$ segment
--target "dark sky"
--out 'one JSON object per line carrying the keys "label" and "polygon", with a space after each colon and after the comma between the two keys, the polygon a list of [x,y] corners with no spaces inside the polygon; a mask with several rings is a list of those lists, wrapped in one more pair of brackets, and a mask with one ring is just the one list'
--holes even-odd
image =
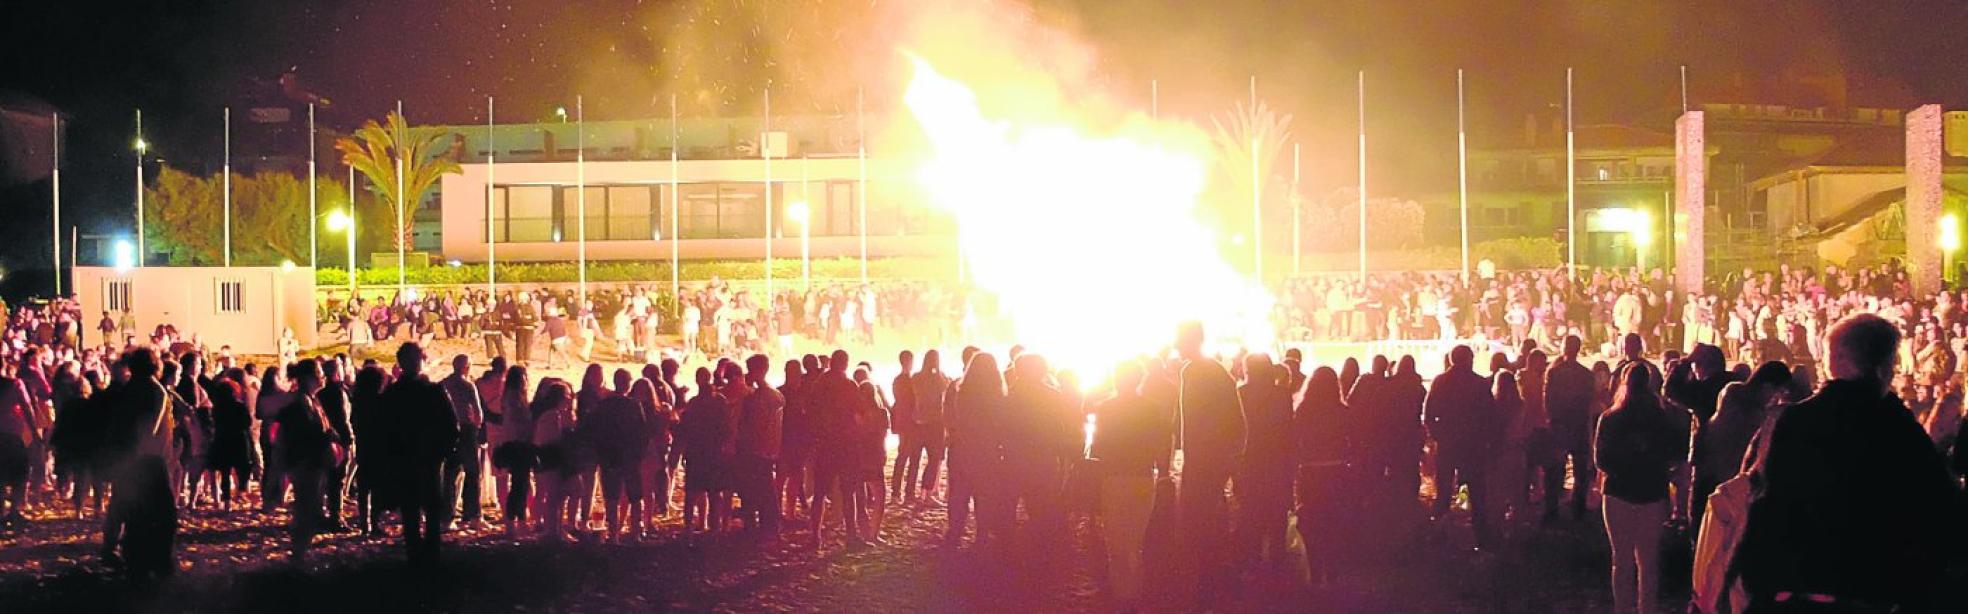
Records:
{"label": "dark sky", "polygon": [[[70,217],[88,229],[115,230],[130,217],[130,115],[140,105],[159,155],[178,165],[217,164],[219,107],[245,105],[289,69],[332,103],[322,122],[344,128],[379,115],[401,98],[414,122],[481,122],[484,96],[498,96],[502,120],[539,119],[581,93],[594,119],[661,116],[672,92],[683,98],[687,113],[740,113],[771,82],[777,110],[841,111],[856,86],[868,86],[870,107],[885,107],[881,75],[890,64],[876,52],[894,7],[938,4],[952,0],[191,0],[131,2],[17,0],[0,5],[0,108],[61,111],[71,120],[64,193]],[[1035,0],[1038,21],[1077,33],[1099,51],[1099,73],[1111,89],[1146,95],[1148,79],[1160,80],[1164,112],[1200,118],[1241,99],[1253,74],[1265,99],[1294,113],[1316,177],[1349,176],[1355,70],[1366,69],[1374,173],[1391,185],[1423,190],[1453,146],[1454,69],[1468,69],[1472,141],[1514,136],[1525,113],[1562,101],[1565,66],[1577,69],[1578,121],[1662,124],[1679,106],[1677,66],[1688,65],[1694,101],[1822,102],[1794,83],[1843,77],[1850,105],[1907,106],[1920,102],[1968,105],[1968,3],[1951,1],[1511,2],[1496,0],[1210,0]],[[0,185],[0,206],[19,213],[1,232],[0,265],[20,269],[45,264],[46,240],[46,181]],[[1346,163],[1318,164],[1327,149]]]}

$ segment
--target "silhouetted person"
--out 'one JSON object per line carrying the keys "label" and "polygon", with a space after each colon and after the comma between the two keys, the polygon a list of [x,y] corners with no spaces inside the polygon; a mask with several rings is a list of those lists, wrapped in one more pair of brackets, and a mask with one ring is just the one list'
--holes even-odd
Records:
{"label": "silhouetted person", "polygon": [[1142,591],[1142,549],[1154,505],[1155,485],[1158,467],[1166,474],[1173,441],[1173,420],[1164,407],[1145,396],[1141,392],[1146,373],[1139,362],[1123,362],[1114,375],[1116,396],[1098,405],[1094,411],[1097,425],[1089,456],[1098,473],[1101,529],[1107,559],[1108,585],[1121,609],[1136,605]]}
{"label": "silhouetted person", "polygon": [[780,392],[766,383],[771,361],[763,354],[754,354],[746,360],[745,385],[751,389],[738,409],[734,465],[737,481],[736,490],[743,504],[742,518],[748,528],[760,528],[770,533],[778,531],[781,519],[780,501],[774,486],[776,481],[775,466],[781,451],[786,400]]}
{"label": "silhouetted person", "polygon": [[1458,346],[1450,352],[1448,369],[1433,380],[1425,400],[1424,417],[1430,434],[1438,444],[1435,475],[1436,496],[1434,510],[1438,517],[1446,513],[1460,485],[1469,484],[1469,501],[1478,547],[1487,546],[1491,540],[1483,472],[1491,463],[1490,456],[1503,431],[1488,379],[1473,371],[1474,352],[1467,346]]}
{"label": "silhouetted person", "polygon": [[914,404],[912,428],[916,430],[925,458],[920,478],[912,470],[904,487],[919,488],[923,501],[936,501],[938,483],[947,450],[946,421],[947,395],[952,380],[941,371],[939,351],[931,349],[924,354],[921,370],[913,375],[907,383],[911,390],[911,399]]}
{"label": "silhouetted person", "polygon": [[959,545],[974,510],[979,518],[975,544],[981,546],[993,537],[995,528],[984,517],[998,494],[985,483],[993,479],[1001,461],[999,428],[1005,411],[1005,385],[995,357],[989,353],[975,352],[967,362],[963,377],[955,383],[946,410],[949,456],[949,489],[948,502],[949,520],[944,539],[946,546]]}
{"label": "silhouetted person", "polygon": [[[1363,434],[1346,428],[1349,410],[1343,401],[1337,374],[1329,367],[1318,367],[1309,377],[1290,429],[1297,459],[1297,529],[1303,541],[1308,571],[1313,584],[1323,586],[1342,568],[1339,559],[1341,541],[1355,533],[1346,529],[1347,511],[1359,506],[1349,505],[1356,481],[1349,479],[1356,471],[1348,464],[1358,450],[1354,443]],[[1385,476],[1372,472],[1370,462],[1366,478],[1375,481],[1385,480]],[[1409,475],[1417,471],[1410,466]]]}
{"label": "silhouetted person", "polygon": [[487,408],[479,393],[479,387],[471,377],[469,357],[459,353],[451,360],[452,373],[440,382],[449,400],[451,410],[457,423],[458,435],[455,451],[445,459],[443,480],[447,518],[451,510],[462,508],[462,522],[479,523],[482,515],[481,494],[485,456],[484,446]]}
{"label": "silhouetted person", "polygon": [[1575,479],[1570,501],[1574,519],[1583,518],[1590,486],[1587,477],[1594,475],[1590,446],[1591,430],[1595,420],[1594,412],[1597,396],[1597,382],[1592,370],[1578,361],[1582,341],[1577,336],[1567,336],[1564,342],[1563,354],[1546,370],[1544,399],[1548,415],[1551,442],[1555,449],[1553,464],[1543,469],[1544,515],[1546,522],[1555,521],[1564,492],[1565,464],[1569,458]]}
{"label": "silhouetted person", "polygon": [[400,451],[395,469],[402,487],[399,492],[405,545],[412,563],[430,564],[436,561],[449,517],[449,506],[443,485],[444,463],[454,452],[459,440],[459,425],[444,387],[427,379],[422,372],[424,356],[420,346],[407,341],[395,352],[400,374],[385,390],[381,400],[386,412],[384,426]]}
{"label": "silhouetted person", "polygon": [[898,356],[900,371],[892,380],[890,388],[893,398],[890,411],[893,430],[898,438],[898,448],[893,469],[888,479],[889,497],[906,503],[913,498],[915,477],[921,470],[922,457],[926,451],[916,419],[915,391],[911,383],[914,373],[914,354],[904,349]]}
{"label": "silhouetted person", "polygon": [[[1368,472],[1369,476],[1383,479],[1397,511],[1412,512],[1419,494],[1421,465],[1425,435],[1422,419],[1426,391],[1412,356],[1403,356],[1386,384],[1382,410],[1361,417],[1375,425],[1366,435],[1375,440],[1365,453],[1369,462],[1376,463]],[[1362,413],[1360,408],[1349,406],[1354,414]]]}
{"label": "silhouetted person", "polygon": [[1224,366],[1202,354],[1204,331],[1200,323],[1190,322],[1179,327],[1175,349],[1186,362],[1180,375],[1178,447],[1184,452],[1179,506],[1191,555],[1196,557],[1198,603],[1210,603],[1230,586],[1228,553],[1222,546],[1229,534],[1224,492],[1227,484],[1246,448],[1246,420],[1234,380]]}
{"label": "silhouetted person", "polygon": [[323,503],[327,472],[336,465],[337,436],[316,396],[323,386],[319,362],[304,360],[289,365],[286,371],[295,393],[287,397],[287,406],[277,409],[275,421],[277,428],[276,450],[292,484],[294,494],[289,531],[292,556],[297,559],[304,557],[311,547],[311,542],[324,523]]}
{"label": "silhouetted person", "polygon": [[1253,556],[1266,565],[1279,565],[1285,562],[1287,515],[1290,510],[1294,475],[1292,425],[1293,421],[1292,392],[1284,387],[1289,377],[1288,370],[1272,363],[1268,355],[1257,352],[1245,358],[1246,381],[1238,389],[1249,427],[1246,452],[1235,482],[1239,504],[1240,547],[1246,557]]}
{"label": "silhouetted person", "polygon": [[169,395],[158,380],[159,360],[155,350],[139,348],[124,355],[123,360],[130,373],[130,381],[121,388],[111,420],[111,437],[123,453],[114,474],[110,516],[112,524],[120,524],[120,539],[113,535],[106,536],[106,543],[121,544],[123,562],[131,574],[141,577],[151,575],[169,575],[177,571],[172,551],[179,521],[168,470],[168,460],[173,454],[173,428]]}
{"label": "silhouetted person", "polygon": [[1084,434],[1080,427],[1084,419],[1050,380],[1048,366],[1043,356],[1026,352],[1018,358],[1012,367],[1014,378],[1008,385],[1003,434],[1005,469],[1000,478],[1010,486],[1014,497],[1005,500],[1000,512],[1006,515],[1001,520],[1008,521],[1017,501],[1023,502],[1035,534],[1041,538],[1059,536],[1064,528],[1065,514],[1061,490],[1068,460],[1080,457]]}
{"label": "silhouetted person", "polygon": [[1715,415],[1719,395],[1723,387],[1739,379],[1727,369],[1721,350],[1713,345],[1701,344],[1696,346],[1686,359],[1678,364],[1665,380],[1665,393],[1668,399],[1689,408],[1704,425]]}
{"label": "silhouetted person", "polygon": [[859,406],[868,401],[849,376],[851,362],[846,351],[837,350],[831,355],[828,370],[804,379],[809,396],[814,439],[814,493],[810,513],[811,547],[817,550],[821,547],[826,504],[831,495],[839,493],[837,501],[844,503],[841,512],[851,544],[864,543],[858,520],[864,498],[859,483],[855,479],[861,459],[855,444],[859,417],[867,415]]}
{"label": "silhouetted person", "polygon": [[1758,489],[1752,500],[1735,562],[1751,599],[1750,611],[1799,611],[1823,604],[1863,611],[1945,611],[1938,599],[1959,599],[1958,586],[1943,594],[1941,583],[1950,556],[1959,551],[1960,491],[1937,450],[1902,401],[1888,387],[1897,365],[1900,334],[1889,321],[1863,313],[1841,320],[1827,335],[1830,379],[1817,394],[1784,410],[1772,427],[1767,455],[1751,476]]}

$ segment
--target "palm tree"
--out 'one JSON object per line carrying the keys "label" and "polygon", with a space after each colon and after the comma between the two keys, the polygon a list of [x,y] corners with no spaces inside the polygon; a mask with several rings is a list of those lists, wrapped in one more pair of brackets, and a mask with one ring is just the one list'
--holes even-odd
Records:
{"label": "palm tree", "polygon": [[[425,127],[411,128],[400,114],[392,112],[386,118],[387,128],[371,120],[350,136],[338,139],[335,146],[343,154],[343,160],[368,179],[367,184],[380,200],[384,201],[405,225],[413,217],[423,198],[444,174],[461,171],[458,162],[445,156],[444,133],[438,129]],[[394,234],[397,245],[408,249],[411,237],[408,227],[399,226]],[[402,184],[403,198],[398,200],[398,179],[399,157],[404,171]],[[397,202],[403,202],[404,211],[396,211]]]}
{"label": "palm tree", "polygon": [[1286,145],[1291,139],[1292,115],[1279,113],[1261,101],[1254,103],[1238,102],[1230,114],[1211,118],[1214,128],[1212,141],[1217,151],[1217,158],[1229,181],[1242,197],[1241,202],[1248,203],[1253,194],[1263,194],[1259,191],[1274,181],[1273,173]]}

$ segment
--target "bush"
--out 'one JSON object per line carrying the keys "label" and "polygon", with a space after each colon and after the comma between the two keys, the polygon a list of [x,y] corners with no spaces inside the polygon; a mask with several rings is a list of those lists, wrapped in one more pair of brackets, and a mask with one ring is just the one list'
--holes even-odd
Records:
{"label": "bush", "polygon": [[[1501,270],[1548,268],[1561,264],[1561,245],[1554,239],[1539,237],[1520,237],[1479,242],[1471,245],[1471,267],[1485,259],[1493,261]],[[1369,271],[1452,271],[1461,268],[1460,248],[1449,246],[1432,246],[1412,249],[1369,251],[1367,256]],[[1340,272],[1358,270],[1357,252],[1321,252],[1307,255],[1306,268],[1319,272]]]}

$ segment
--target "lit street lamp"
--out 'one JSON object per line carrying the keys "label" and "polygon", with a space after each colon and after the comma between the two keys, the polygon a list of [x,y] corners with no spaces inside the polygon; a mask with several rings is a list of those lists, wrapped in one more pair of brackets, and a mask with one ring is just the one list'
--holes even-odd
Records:
{"label": "lit street lamp", "polygon": [[327,229],[331,232],[341,232],[346,234],[347,240],[347,273],[349,280],[349,300],[353,301],[356,293],[355,240],[354,218],[347,211],[337,209],[327,214],[325,222]]}
{"label": "lit street lamp", "polygon": [[1950,283],[1956,281],[1957,276],[1954,269],[1953,260],[1955,253],[1961,248],[1961,237],[1958,217],[1953,213],[1946,213],[1941,216],[1938,240],[1939,246],[1944,253],[1944,279]]}

